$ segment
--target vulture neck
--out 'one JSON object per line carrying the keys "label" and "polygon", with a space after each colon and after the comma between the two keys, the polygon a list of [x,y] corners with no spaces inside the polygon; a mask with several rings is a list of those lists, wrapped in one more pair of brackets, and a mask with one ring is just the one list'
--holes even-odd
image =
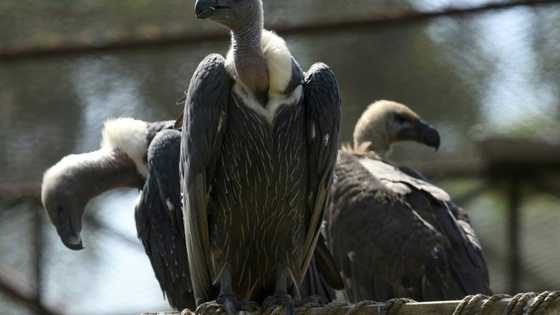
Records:
{"label": "vulture neck", "polygon": [[71,184],[79,185],[76,183],[87,183],[79,188],[78,197],[86,202],[104,192],[115,188],[124,187],[141,187],[143,179],[138,172],[135,164],[125,153],[116,150],[110,151],[105,149],[101,149],[93,152],[70,156],[66,162],[67,174],[71,174],[75,179]]}
{"label": "vulture neck", "polygon": [[376,155],[377,155],[382,159],[386,159],[386,156],[390,154],[391,150],[391,146],[384,143],[382,144],[373,144],[373,142],[370,146],[370,151],[374,151]]}
{"label": "vulture neck", "polygon": [[385,136],[384,138],[384,133],[377,132],[374,130],[367,130],[366,132],[360,131],[354,131],[354,149],[357,153],[361,153],[374,152],[380,159],[385,159],[387,155],[391,152],[391,144],[389,140]]}
{"label": "vulture neck", "polygon": [[231,49],[233,60],[233,64],[237,73],[237,77],[249,91],[251,91],[264,107],[268,100],[269,78],[267,66],[261,44],[263,28],[263,14],[262,7],[260,4],[253,14],[249,13],[247,18],[248,22],[239,27],[231,31]]}

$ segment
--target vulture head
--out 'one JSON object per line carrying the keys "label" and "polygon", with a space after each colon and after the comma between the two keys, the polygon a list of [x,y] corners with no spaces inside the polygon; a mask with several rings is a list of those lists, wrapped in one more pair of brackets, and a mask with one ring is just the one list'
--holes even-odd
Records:
{"label": "vulture head", "polygon": [[80,176],[75,176],[84,171],[80,169],[80,155],[68,155],[44,173],[41,190],[41,198],[43,206],[46,210],[51,221],[56,228],[58,234],[65,246],[73,250],[82,250],[83,246],[81,238],[82,220],[87,201],[91,198],[88,192],[89,185],[85,185],[77,180]]}
{"label": "vulture head", "polygon": [[96,151],[85,153],[68,155],[46,171],[43,177],[41,191],[41,198],[43,206],[47,211],[48,215],[64,245],[73,250],[82,250],[83,246],[81,237],[82,221],[86,206],[91,199],[104,192],[117,187],[140,187],[144,180],[143,174],[145,166],[135,162],[142,158],[146,151],[146,143],[140,143],[145,135],[143,122],[125,118],[107,122],[104,129],[102,147]]}
{"label": "vulture head", "polygon": [[437,130],[424,121],[413,111],[405,105],[396,102],[384,100],[380,100],[375,102],[369,106],[359,119],[355,127],[353,135],[354,148],[362,152],[373,151],[382,156],[391,150],[391,144],[402,141],[414,141],[432,147],[437,150],[440,145],[440,136]]}
{"label": "vulture head", "polygon": [[[262,18],[259,17],[262,15],[262,0],[197,0],[195,4],[195,13],[198,18],[204,19],[208,18],[215,22],[225,26],[230,29],[236,31],[251,30],[255,23],[262,23]],[[262,28],[262,24],[258,27]]]}

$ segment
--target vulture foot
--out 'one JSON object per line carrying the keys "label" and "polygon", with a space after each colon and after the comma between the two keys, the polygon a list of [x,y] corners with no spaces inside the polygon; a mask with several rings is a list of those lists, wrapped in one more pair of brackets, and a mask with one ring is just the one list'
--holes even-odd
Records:
{"label": "vulture foot", "polygon": [[402,306],[407,303],[411,303],[416,302],[415,300],[408,298],[394,298],[385,302],[385,314],[389,315],[398,314],[399,311]]}
{"label": "vulture foot", "polygon": [[278,294],[276,295],[270,296],[265,299],[262,306],[262,309],[267,310],[271,308],[275,308],[279,306],[285,308],[287,315],[295,315],[295,304],[292,298],[289,294]]}
{"label": "vulture foot", "polygon": [[226,294],[222,294],[217,298],[216,303],[222,306],[224,311],[229,315],[235,315],[242,311],[252,313],[258,311],[259,308],[257,303],[252,301],[240,301],[233,295]]}
{"label": "vulture foot", "polygon": [[309,306],[320,306],[324,305],[328,303],[328,301],[326,301],[324,297],[317,295],[311,295],[295,301],[295,303],[294,303],[296,307]]}

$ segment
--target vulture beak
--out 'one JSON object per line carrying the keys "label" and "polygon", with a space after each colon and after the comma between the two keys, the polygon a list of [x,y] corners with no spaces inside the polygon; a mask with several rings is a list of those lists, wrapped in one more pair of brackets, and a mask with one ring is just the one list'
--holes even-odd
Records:
{"label": "vulture beak", "polygon": [[427,123],[419,119],[412,127],[403,129],[399,132],[398,136],[400,140],[406,140],[415,141],[426,145],[433,148],[437,151],[440,146],[440,136],[438,131],[433,127]]}
{"label": "vulture beak", "polygon": [[78,250],[82,250],[84,247],[80,236],[79,233],[76,233],[73,228],[72,228],[67,225],[65,225],[58,228],[57,227],[57,232],[63,243],[69,249],[77,251]]}
{"label": "vulture beak", "polygon": [[213,15],[213,14],[217,7],[217,1],[215,0],[197,0],[195,4],[195,11],[196,17],[200,19],[204,19],[208,18]]}

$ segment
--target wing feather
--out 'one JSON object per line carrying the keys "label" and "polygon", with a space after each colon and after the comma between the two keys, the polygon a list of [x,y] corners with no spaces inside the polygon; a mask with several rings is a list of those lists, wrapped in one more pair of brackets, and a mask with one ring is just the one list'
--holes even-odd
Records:
{"label": "wing feather", "polygon": [[313,255],[320,232],[320,228],[326,208],[330,201],[330,191],[339,143],[339,133],[341,112],[338,85],[334,74],[325,64],[317,63],[310,68],[305,78],[304,85],[304,95],[307,136],[309,176],[308,180],[309,220],[305,243],[305,255],[301,272],[297,280],[301,282]]}
{"label": "wing feather", "polygon": [[467,294],[490,293],[486,266],[480,247],[464,213],[451,202],[446,192],[425,180],[422,176],[409,170],[403,171],[383,161],[356,157],[349,153],[340,152],[336,171],[337,181],[333,187],[334,204],[329,214],[329,242],[339,265],[343,266],[344,277],[351,288],[347,292],[353,301],[364,299],[382,299],[409,296],[422,300],[435,300],[459,298]]}
{"label": "wing feather", "polygon": [[148,175],[141,196],[135,210],[135,214],[138,236],[142,242],[155,274],[162,290],[172,306],[177,309],[193,308],[195,305],[192,293],[191,283],[186,250],[179,189],[179,168],[180,132],[176,130],[165,130],[157,133],[151,142],[147,153]]}
{"label": "wing feather", "polygon": [[193,289],[197,304],[207,301],[210,296],[210,290],[215,272],[210,255],[210,243],[208,225],[208,206],[214,170],[220,153],[221,143],[224,130],[226,126],[226,115],[231,92],[232,80],[226,70],[224,57],[214,54],[205,58],[199,65],[190,82],[186,97],[183,121],[180,164],[182,177],[181,182],[181,187],[183,195],[183,209],[188,257]]}

